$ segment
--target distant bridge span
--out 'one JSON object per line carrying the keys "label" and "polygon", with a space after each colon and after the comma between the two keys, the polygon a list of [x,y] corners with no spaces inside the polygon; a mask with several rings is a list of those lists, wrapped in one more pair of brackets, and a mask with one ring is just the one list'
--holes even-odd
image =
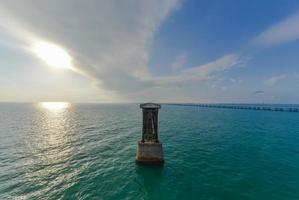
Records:
{"label": "distant bridge span", "polygon": [[165,103],[161,105],[183,106],[201,107],[210,108],[214,108],[233,109],[240,109],[251,110],[266,111],[285,112],[299,112],[299,104],[298,107],[272,105],[261,105],[255,104],[257,105],[251,104],[208,104],[201,104],[191,103]]}

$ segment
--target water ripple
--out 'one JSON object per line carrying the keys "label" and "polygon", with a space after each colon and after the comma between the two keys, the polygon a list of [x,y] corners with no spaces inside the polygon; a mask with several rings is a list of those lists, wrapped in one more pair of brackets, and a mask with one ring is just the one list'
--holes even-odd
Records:
{"label": "water ripple", "polygon": [[161,167],[140,166],[135,164],[136,142],[141,138],[141,112],[136,104],[111,105],[93,104],[76,104],[59,111],[46,110],[31,104],[0,104],[0,118],[1,122],[0,139],[0,199],[270,199],[299,199],[299,191],[297,187],[299,183],[299,118],[293,113],[261,112],[246,110],[228,110],[201,108],[166,106],[161,109],[160,116],[160,139],[163,143],[166,164]]}

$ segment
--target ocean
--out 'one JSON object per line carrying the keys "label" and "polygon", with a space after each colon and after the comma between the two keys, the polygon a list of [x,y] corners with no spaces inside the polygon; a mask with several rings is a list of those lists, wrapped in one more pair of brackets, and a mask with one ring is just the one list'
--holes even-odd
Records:
{"label": "ocean", "polygon": [[163,145],[165,162],[164,166],[147,166],[135,164],[136,147],[137,141],[141,139],[142,123],[142,113],[138,104],[81,104],[59,103],[0,103],[0,199],[116,199],[145,199],[162,200],[175,199],[230,200],[263,199],[280,200],[284,199],[299,200],[299,113],[250,110],[236,110],[230,109],[167,105],[163,105],[159,113],[159,138]]}

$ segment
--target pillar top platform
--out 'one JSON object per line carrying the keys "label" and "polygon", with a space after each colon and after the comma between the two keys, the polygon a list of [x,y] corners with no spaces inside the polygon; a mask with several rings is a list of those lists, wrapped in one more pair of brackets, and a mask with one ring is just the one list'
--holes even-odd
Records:
{"label": "pillar top platform", "polygon": [[156,103],[142,103],[144,104],[140,104],[140,108],[145,109],[160,109],[161,107],[161,105]]}

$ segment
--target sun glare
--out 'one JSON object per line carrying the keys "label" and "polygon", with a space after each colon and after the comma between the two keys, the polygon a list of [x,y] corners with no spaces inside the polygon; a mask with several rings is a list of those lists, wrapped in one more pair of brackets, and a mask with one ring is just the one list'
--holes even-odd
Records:
{"label": "sun glare", "polygon": [[44,61],[50,66],[54,68],[61,69],[70,69],[72,68],[71,59],[70,55],[62,48],[56,45],[50,43],[44,42],[39,42],[35,44],[33,48],[33,52],[41,59]]}
{"label": "sun glare", "polygon": [[41,106],[41,107],[50,111],[62,111],[69,107],[70,105],[70,103],[66,102],[42,102],[38,104]]}

